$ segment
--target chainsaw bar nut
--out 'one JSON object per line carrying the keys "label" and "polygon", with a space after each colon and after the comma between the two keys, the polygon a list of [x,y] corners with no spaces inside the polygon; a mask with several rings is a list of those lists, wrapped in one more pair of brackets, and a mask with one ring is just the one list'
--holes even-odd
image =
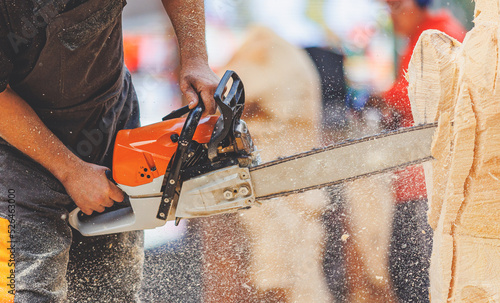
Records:
{"label": "chainsaw bar nut", "polygon": [[227,200],[229,200],[233,198],[234,196],[233,191],[228,189],[229,190],[225,190],[223,194],[224,198]]}
{"label": "chainsaw bar nut", "polygon": [[248,187],[244,185],[245,186],[241,186],[239,189],[239,194],[242,196],[247,196],[250,192],[249,188]]}

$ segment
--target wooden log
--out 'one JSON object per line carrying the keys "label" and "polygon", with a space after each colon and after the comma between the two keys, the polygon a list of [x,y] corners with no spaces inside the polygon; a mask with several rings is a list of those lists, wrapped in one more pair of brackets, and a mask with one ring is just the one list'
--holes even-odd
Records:
{"label": "wooden log", "polygon": [[431,286],[430,290],[432,302],[500,302],[500,120],[499,47],[500,4],[498,0],[476,0],[474,27],[461,44],[442,33],[431,31],[424,32],[416,46],[408,70],[409,95],[416,123],[439,121],[439,126],[433,141],[433,154],[436,159],[426,167],[426,177],[430,206],[429,221],[434,230],[434,238],[430,272]]}

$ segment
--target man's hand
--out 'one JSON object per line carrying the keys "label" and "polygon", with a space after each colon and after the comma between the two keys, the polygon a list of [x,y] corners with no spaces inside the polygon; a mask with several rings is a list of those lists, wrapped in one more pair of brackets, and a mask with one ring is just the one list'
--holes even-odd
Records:
{"label": "man's hand", "polygon": [[185,97],[189,104],[190,109],[194,108],[199,103],[199,98],[200,96],[205,107],[205,114],[214,114],[216,111],[216,104],[213,96],[219,82],[219,78],[209,67],[204,61],[197,62],[183,63],[180,72],[179,83],[181,91]]}
{"label": "man's hand", "polygon": [[179,46],[181,68],[179,80],[180,88],[189,103],[189,108],[194,108],[198,103],[198,95],[201,97],[205,106],[205,114],[214,114],[216,110],[216,105],[213,96],[218,83],[218,78],[208,65],[208,59],[205,40],[205,25],[204,0],[162,0],[163,4],[175,30]]}
{"label": "man's hand", "polygon": [[92,214],[93,211],[101,212],[105,211],[105,207],[111,207],[116,202],[120,202],[124,200],[124,194],[117,186],[107,179],[105,173],[108,168],[101,166],[81,161],[76,164],[75,171],[61,180],[67,192],[82,212],[88,215]]}

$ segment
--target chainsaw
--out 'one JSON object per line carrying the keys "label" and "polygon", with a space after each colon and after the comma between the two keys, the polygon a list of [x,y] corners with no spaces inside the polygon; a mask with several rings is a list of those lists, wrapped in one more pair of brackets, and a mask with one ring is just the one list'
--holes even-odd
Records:
{"label": "chainsaw", "polygon": [[69,214],[69,224],[86,236],[91,236],[154,228],[164,225],[168,221],[175,221],[176,226],[181,219],[209,216],[247,209],[269,199],[333,185],[351,180],[397,169],[431,160],[431,142],[437,124],[428,124],[407,128],[319,148],[265,163],[260,163],[258,151],[253,143],[247,125],[241,118],[244,107],[245,96],[243,83],[234,71],[226,71],[213,95],[221,115],[202,116],[204,108],[202,102],[192,110],[186,106],[172,112],[163,118],[161,122],[133,129],[118,131],[114,148],[112,173],[107,177],[125,192],[125,200],[108,208],[103,212],[85,216],[78,207]]}

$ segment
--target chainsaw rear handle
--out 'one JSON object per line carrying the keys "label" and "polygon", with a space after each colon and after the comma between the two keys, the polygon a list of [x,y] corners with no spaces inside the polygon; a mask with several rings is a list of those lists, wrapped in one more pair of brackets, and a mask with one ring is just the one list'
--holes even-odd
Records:
{"label": "chainsaw rear handle", "polygon": [[[93,235],[94,230],[93,229],[94,226],[111,226],[115,225],[124,219],[128,220],[134,216],[134,214],[129,197],[124,191],[124,200],[121,202],[115,202],[112,207],[107,207],[104,212],[100,213],[95,211],[90,215],[84,214],[79,207],[75,208],[69,215],[69,223],[80,231],[84,235]],[[120,187],[113,179],[111,170],[106,170],[105,173],[106,177],[117,186]]]}

